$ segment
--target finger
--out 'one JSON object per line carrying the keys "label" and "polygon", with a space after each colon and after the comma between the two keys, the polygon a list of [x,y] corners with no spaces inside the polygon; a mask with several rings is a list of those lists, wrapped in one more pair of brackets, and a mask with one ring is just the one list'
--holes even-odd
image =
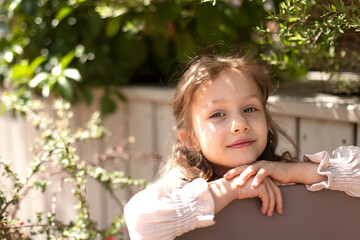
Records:
{"label": "finger", "polygon": [[272,186],[273,189],[275,194],[276,207],[276,211],[280,214],[284,213],[283,212],[283,201],[282,194],[280,189],[277,185],[272,179],[271,181],[269,181]]}
{"label": "finger", "polygon": [[243,166],[239,166],[230,170],[224,175],[224,179],[227,180],[229,180],[241,174],[248,166],[249,165],[241,165]]}
{"label": "finger", "polygon": [[260,168],[257,172],[252,183],[252,187],[256,187],[255,188],[259,186],[269,174],[269,172],[264,168]]}
{"label": "finger", "polygon": [[266,214],[267,211],[269,207],[269,203],[270,199],[266,185],[263,184],[260,189],[259,187],[258,189],[259,193],[258,197],[261,199],[262,203],[261,212],[262,214]]}
{"label": "finger", "polygon": [[244,170],[242,172],[239,176],[234,182],[239,186],[243,186],[247,181],[247,180],[258,172],[259,168],[256,164],[249,166]]}
{"label": "finger", "polygon": [[275,207],[275,202],[276,204],[275,197],[275,193],[273,188],[270,182],[272,181],[268,179],[265,179],[264,182],[267,187],[269,195],[269,206],[266,213],[268,217],[271,217],[273,214]]}

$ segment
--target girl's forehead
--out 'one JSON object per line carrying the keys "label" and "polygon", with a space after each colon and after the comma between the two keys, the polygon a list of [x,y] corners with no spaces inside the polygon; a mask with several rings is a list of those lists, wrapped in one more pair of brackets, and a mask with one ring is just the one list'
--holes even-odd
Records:
{"label": "girl's forehead", "polygon": [[[199,97],[210,92],[214,93],[215,92],[210,90],[220,90],[220,88],[225,88],[229,91],[237,91],[240,89],[244,91],[253,91],[260,95],[260,90],[256,83],[253,79],[251,75],[245,71],[243,71],[236,69],[230,68],[224,70],[218,74],[215,78],[209,79],[201,84],[195,93],[195,99],[197,95]],[[219,91],[214,91],[217,92]]]}

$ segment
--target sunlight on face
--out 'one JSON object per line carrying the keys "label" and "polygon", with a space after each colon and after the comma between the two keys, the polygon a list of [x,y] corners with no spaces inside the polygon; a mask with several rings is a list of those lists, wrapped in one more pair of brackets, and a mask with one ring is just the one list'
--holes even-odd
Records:
{"label": "sunlight on face", "polygon": [[251,77],[241,71],[233,69],[228,69],[220,74],[217,78],[207,83],[195,93],[194,99],[191,105],[191,118],[197,144],[204,155],[213,165],[216,171],[224,171],[230,168],[244,164],[249,164],[257,160],[266,147],[268,129],[261,95],[259,90]]}

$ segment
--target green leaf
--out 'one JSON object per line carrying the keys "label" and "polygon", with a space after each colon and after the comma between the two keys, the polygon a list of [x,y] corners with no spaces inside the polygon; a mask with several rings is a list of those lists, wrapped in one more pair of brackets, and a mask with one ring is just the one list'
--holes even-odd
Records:
{"label": "green leaf", "polygon": [[21,64],[13,66],[12,71],[12,79],[16,79],[24,77],[26,77],[30,78],[32,76],[33,72],[31,68],[27,65],[19,65]]}
{"label": "green leaf", "polygon": [[50,93],[50,85],[48,84],[44,84],[43,88],[42,89],[42,96],[46,98],[49,97]]}
{"label": "green leaf", "polygon": [[299,17],[293,17],[288,20],[290,22],[295,22],[301,19],[297,18]]}
{"label": "green leaf", "polygon": [[338,31],[343,34],[344,32],[342,28],[340,28],[342,27],[338,25],[337,28],[338,26]]}
{"label": "green leaf", "polygon": [[57,82],[57,84],[59,88],[59,90],[63,98],[67,100],[72,100],[73,98],[73,90],[71,85],[69,81],[64,77],[60,77]]}
{"label": "green leaf", "polygon": [[70,69],[65,69],[63,72],[65,76],[79,82],[81,80],[81,76],[78,70],[74,68],[68,68]]}
{"label": "green leaf", "polygon": [[73,8],[67,6],[62,8],[61,8],[59,12],[56,14],[55,19],[59,21],[60,22],[65,18],[71,13],[73,12]]}
{"label": "green leaf", "polygon": [[119,17],[111,19],[110,20],[106,26],[105,33],[107,38],[110,38],[114,36],[119,32],[121,25],[121,18]]}
{"label": "green leaf", "polygon": [[214,7],[216,4],[216,0],[203,0],[201,1],[205,3],[206,2],[211,2]]}
{"label": "green leaf", "polygon": [[336,8],[340,10],[341,8],[341,6],[340,1],[336,0],[334,0],[334,1]]}
{"label": "green leaf", "polygon": [[113,99],[112,100],[109,96],[105,95],[102,97],[101,104],[101,110],[103,114],[108,114],[114,112],[116,109],[116,104]]}
{"label": "green leaf", "polygon": [[346,55],[346,51],[342,50],[340,53],[341,57],[345,57]]}
{"label": "green leaf", "polygon": [[126,96],[116,89],[114,91],[115,94],[121,101],[126,102],[127,100]]}
{"label": "green leaf", "polygon": [[62,57],[60,61],[62,69],[65,69],[71,62],[75,56],[75,51],[73,51],[75,50],[71,51],[63,57]]}
{"label": "green leaf", "polygon": [[331,8],[333,12],[336,12],[337,9],[336,8],[334,5],[331,5]]}
{"label": "green leaf", "polygon": [[38,83],[40,83],[48,78],[48,73],[42,72],[38,74],[34,77],[34,78],[30,80],[28,85],[30,86],[28,87],[34,88],[40,84]]}
{"label": "green leaf", "polygon": [[329,55],[330,57],[334,57],[335,51],[335,47],[334,46],[330,46],[329,51]]}
{"label": "green leaf", "polygon": [[3,59],[9,63],[11,63],[14,57],[14,56],[13,52],[9,51],[6,51],[3,55]]}
{"label": "green leaf", "polygon": [[32,70],[33,71],[35,71],[36,68],[46,60],[46,58],[42,56],[39,56],[37,57],[31,62],[30,67]]}

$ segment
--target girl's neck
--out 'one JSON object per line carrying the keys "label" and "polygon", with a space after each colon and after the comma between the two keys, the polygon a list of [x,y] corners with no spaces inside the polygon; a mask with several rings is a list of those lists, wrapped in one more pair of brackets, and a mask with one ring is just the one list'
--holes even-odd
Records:
{"label": "girl's neck", "polygon": [[216,179],[222,178],[225,173],[231,169],[231,168],[220,165],[215,164],[211,163],[211,165],[213,169],[213,177],[211,177],[215,180]]}

